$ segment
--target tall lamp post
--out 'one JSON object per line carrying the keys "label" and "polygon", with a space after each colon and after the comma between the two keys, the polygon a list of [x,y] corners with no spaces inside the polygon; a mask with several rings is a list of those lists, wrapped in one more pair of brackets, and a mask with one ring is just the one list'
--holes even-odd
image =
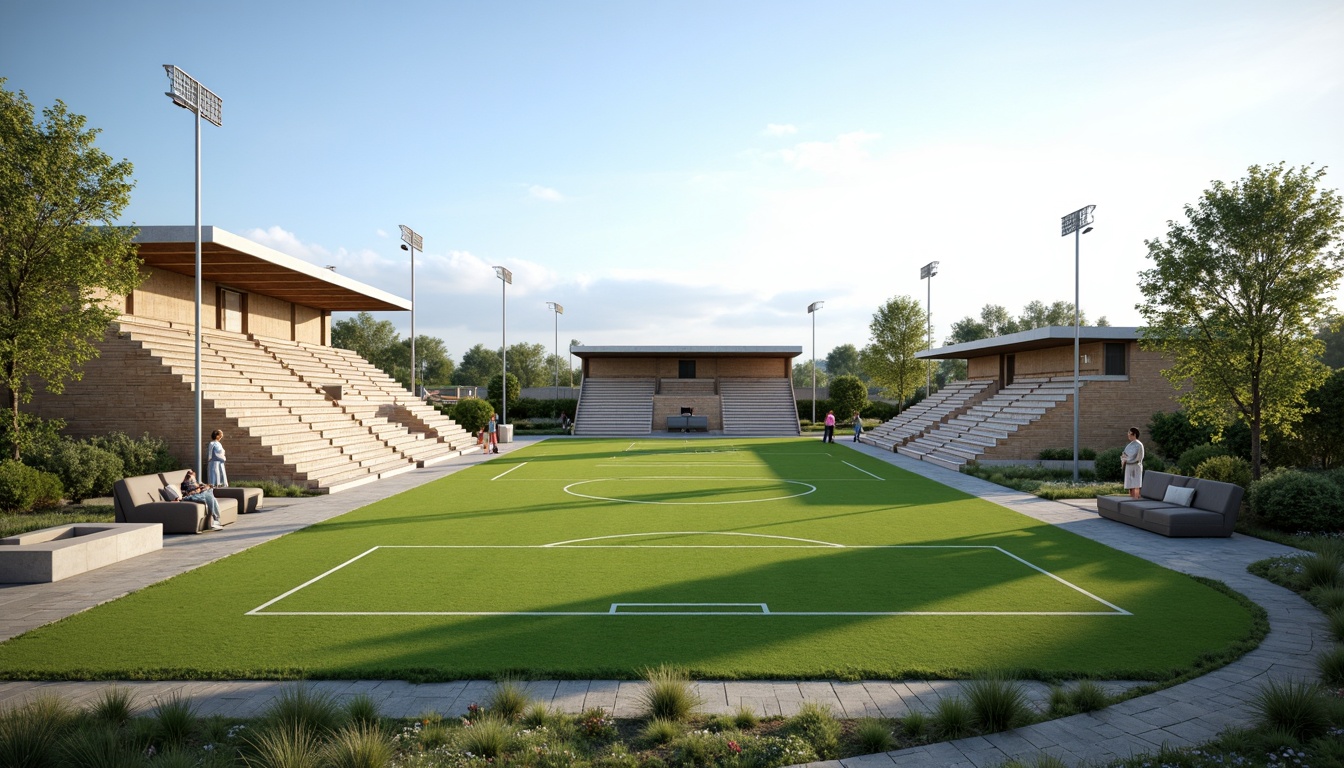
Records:
{"label": "tall lamp post", "polygon": [[502,335],[501,360],[502,364],[501,375],[501,402],[502,410],[500,424],[507,423],[507,331],[506,326],[507,322],[506,293],[507,285],[512,283],[512,272],[503,266],[494,266],[497,276],[502,282],[501,288],[502,292],[502,319],[501,323]]}
{"label": "tall lamp post", "polygon": [[1093,230],[1090,225],[1094,220],[1092,214],[1096,206],[1088,205],[1061,218],[1061,236],[1075,233],[1075,278],[1074,327],[1075,333],[1074,346],[1073,405],[1073,480],[1076,484],[1079,480],[1079,438],[1080,352],[1079,273],[1080,236]]}
{"label": "tall lamp post", "polygon": [[170,90],[165,93],[176,105],[192,112],[195,116],[195,243],[194,282],[195,339],[194,344],[194,377],[195,399],[194,428],[195,452],[194,470],[197,477],[201,477],[203,444],[202,421],[203,391],[201,373],[202,254],[201,199],[201,117],[222,128],[222,99],[176,66],[165,63],[164,68],[170,80]]}
{"label": "tall lamp post", "polygon": [[411,339],[410,350],[410,387],[413,396],[418,397],[418,391],[416,387],[416,376],[417,370],[416,363],[415,304],[415,279],[414,274],[415,254],[417,250],[423,253],[423,242],[421,236],[405,225],[399,225],[403,242],[401,250],[410,250],[411,299],[410,332]]}
{"label": "tall lamp post", "polygon": [[[931,302],[931,287],[932,277],[937,274],[940,261],[932,261],[921,268],[920,279],[928,279],[927,288],[926,308],[927,326],[927,349],[932,349]],[[931,366],[926,362],[926,385],[925,398],[929,397],[931,393]]]}
{"label": "tall lamp post", "polygon": [[555,398],[558,398],[558,368],[559,364],[558,349],[558,318],[564,311],[563,306],[555,302],[547,302],[547,308],[555,313],[555,336],[554,340],[555,376]]}
{"label": "tall lamp post", "polygon": [[824,301],[815,301],[806,308],[812,319],[812,418],[811,420],[814,424],[816,420],[816,359],[815,328],[816,312],[824,307]]}

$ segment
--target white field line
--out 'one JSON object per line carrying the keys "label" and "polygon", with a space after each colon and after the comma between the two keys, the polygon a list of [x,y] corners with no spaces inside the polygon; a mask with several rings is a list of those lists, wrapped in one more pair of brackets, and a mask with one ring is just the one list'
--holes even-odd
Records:
{"label": "white field line", "polygon": [[513,471],[529,463],[525,461],[516,465],[494,477],[491,481],[497,480],[503,477]]}
{"label": "white field line", "polygon": [[[992,545],[848,545],[782,536],[733,532],[682,531],[678,532],[651,532],[587,538],[540,545],[378,545],[244,614],[251,616],[607,616],[611,615],[666,616],[764,615],[775,616],[1045,616],[1132,616],[1130,612],[998,546]],[[575,549],[639,548],[658,549],[805,549],[828,548],[855,549],[973,549],[994,550],[1111,609],[1107,612],[1091,611],[842,611],[776,612],[766,608],[764,613],[700,612],[636,612],[620,613],[614,610],[589,612],[539,611],[263,611],[269,606],[317,582],[378,549],[543,549],[610,539],[662,535],[723,535],[783,539],[801,543],[792,545],[591,545]]]}
{"label": "white field line", "polygon": [[[731,477],[654,477],[642,476],[629,478],[595,478],[571,483],[562,489],[565,493],[582,498],[619,503],[666,506],[713,506],[758,503],[796,498],[816,492],[817,486],[802,481],[773,478]],[[745,499],[722,501],[700,501],[688,502],[650,501],[600,496],[581,493],[573,488],[590,483],[605,482],[626,482],[639,481],[648,479],[693,481],[708,480],[726,480],[738,482],[757,482],[762,480],[804,486],[807,490],[790,495],[757,499]]]}
{"label": "white field line", "polygon": [[847,461],[842,461],[843,463],[861,472],[877,479],[878,480],[886,480],[883,478],[854,465]]}

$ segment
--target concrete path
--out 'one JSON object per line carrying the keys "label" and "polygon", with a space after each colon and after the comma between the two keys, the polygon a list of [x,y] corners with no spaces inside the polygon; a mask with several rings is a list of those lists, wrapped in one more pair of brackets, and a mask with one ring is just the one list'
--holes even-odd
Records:
{"label": "concrete path", "polygon": [[[986,766],[1047,751],[1071,764],[1104,761],[1156,750],[1164,744],[1189,745],[1209,740],[1227,726],[1251,723],[1249,702],[1266,679],[1316,679],[1315,656],[1332,645],[1322,616],[1303,599],[1246,573],[1248,563],[1296,550],[1238,534],[1229,539],[1168,539],[1097,517],[1089,506],[1047,501],[870,446],[846,442],[844,446],[1180,572],[1221,580],[1267,609],[1272,631],[1259,649],[1208,676],[1115,705],[1101,712],[1060,719],[1004,733],[819,764],[829,768],[871,766]],[[263,512],[244,516],[220,533],[169,537],[161,551],[53,584],[0,586],[0,641],[274,538],[493,458],[471,453],[460,459],[336,494],[304,499],[268,499]],[[806,700],[827,704],[844,716],[900,717],[911,711],[932,711],[941,698],[960,695],[962,682],[910,681],[825,682],[821,681],[704,681],[697,683],[708,713],[728,713],[745,704],[761,715],[790,715]],[[388,716],[409,717],[432,711],[448,715],[461,715],[469,704],[487,702],[494,685],[487,680],[417,685],[396,681],[318,681],[307,685],[341,698],[368,693]],[[193,698],[202,713],[244,718],[262,712],[289,683],[265,681],[163,682],[119,683],[135,692],[142,710],[173,691]],[[529,681],[531,696],[569,713],[602,706],[619,717],[635,715],[640,682],[596,681]],[[82,702],[108,686],[107,682],[0,682],[0,708],[48,691]],[[1031,701],[1040,708],[1048,696],[1047,686],[1029,682],[1024,686]],[[505,454],[537,440],[522,438],[501,448]],[[1104,684],[1114,692],[1138,683],[1119,681]]]}

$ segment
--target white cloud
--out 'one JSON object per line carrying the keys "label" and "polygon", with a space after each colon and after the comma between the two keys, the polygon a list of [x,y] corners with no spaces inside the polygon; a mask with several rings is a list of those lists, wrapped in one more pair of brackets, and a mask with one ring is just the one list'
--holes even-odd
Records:
{"label": "white cloud", "polygon": [[385,238],[389,237],[389,233],[385,230],[380,228],[375,230],[375,234],[380,238]]}
{"label": "white cloud", "polygon": [[775,137],[781,137],[796,134],[798,129],[795,125],[789,124],[778,124],[770,123],[762,132],[762,136]]}
{"label": "white cloud", "polygon": [[861,131],[856,131],[840,135],[832,142],[806,142],[795,145],[792,149],[781,150],[778,155],[788,164],[796,169],[813,171],[825,174],[832,174],[850,172],[860,169],[866,164],[870,157],[865,145],[880,137],[878,134]]}
{"label": "white cloud", "polygon": [[533,184],[528,187],[529,196],[535,199],[551,202],[562,202],[566,199],[558,190],[540,185]]}

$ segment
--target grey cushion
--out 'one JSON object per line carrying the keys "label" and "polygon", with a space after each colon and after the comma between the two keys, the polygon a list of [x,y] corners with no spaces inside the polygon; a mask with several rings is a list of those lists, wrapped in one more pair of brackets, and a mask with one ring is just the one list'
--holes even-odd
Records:
{"label": "grey cushion", "polygon": [[160,491],[160,495],[163,501],[177,501],[181,499],[181,493],[177,487],[170,485],[165,485]]}
{"label": "grey cushion", "polygon": [[1169,507],[1165,509],[1154,509],[1145,511],[1143,517],[1144,521],[1152,524],[1168,536],[1223,536],[1224,519],[1221,514],[1182,507]]}
{"label": "grey cushion", "polygon": [[1191,506],[1193,500],[1196,494],[1196,488],[1178,487],[1173,484],[1168,487],[1162,500],[1167,503],[1187,507]]}
{"label": "grey cushion", "polygon": [[1145,499],[1159,501],[1164,498],[1165,493],[1175,477],[1173,474],[1151,471],[1146,471],[1143,476],[1141,488],[1141,496]]}

